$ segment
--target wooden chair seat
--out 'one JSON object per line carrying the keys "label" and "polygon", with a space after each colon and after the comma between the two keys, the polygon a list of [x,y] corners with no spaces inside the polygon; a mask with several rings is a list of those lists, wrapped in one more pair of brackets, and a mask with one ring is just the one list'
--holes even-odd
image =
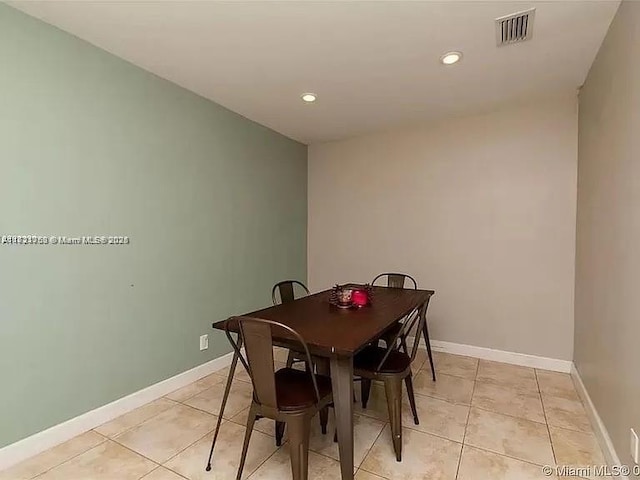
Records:
{"label": "wooden chair seat", "polygon": [[[284,411],[291,411],[302,410],[316,404],[317,400],[313,383],[310,377],[309,373],[291,368],[283,368],[275,372],[276,399],[277,398],[278,409]],[[319,393],[321,399],[331,395],[331,378],[321,375],[316,375],[316,379]]]}
{"label": "wooden chair seat", "polygon": [[375,372],[382,374],[387,373],[402,373],[409,369],[411,364],[411,357],[402,351],[396,350],[391,351],[382,365],[378,368],[385,355],[387,354],[387,348],[370,345],[354,357],[354,374],[360,376],[360,373]]}

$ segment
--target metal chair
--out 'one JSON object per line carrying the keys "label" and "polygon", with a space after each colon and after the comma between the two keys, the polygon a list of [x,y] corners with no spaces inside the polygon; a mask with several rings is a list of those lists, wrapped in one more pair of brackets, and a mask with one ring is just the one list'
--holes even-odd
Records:
{"label": "metal chair", "polygon": [[[330,378],[307,371],[284,368],[274,372],[272,332],[280,330],[280,336],[292,339],[306,355],[307,361],[311,364],[311,356],[306,342],[295,330],[279,322],[249,317],[234,317],[227,323],[225,328],[228,339],[238,357],[250,376],[253,387],[253,398],[248,416],[240,463],[236,479],[240,480],[246,459],[247,452],[255,420],[263,417],[273,419],[284,429],[284,424],[288,425],[291,463],[293,480],[308,480],[308,457],[310,426],[311,419],[319,411],[324,432],[325,434],[328,417],[328,408],[333,401]],[[233,339],[230,330],[231,323],[236,321],[240,333],[238,343]],[[244,343],[245,357],[239,347]]]}
{"label": "metal chair", "polygon": [[[415,424],[419,423],[413,390],[411,364],[415,358],[419,345],[420,337],[425,321],[429,300],[424,305],[412,311],[402,324],[400,329],[395,335],[394,341],[390,343],[384,348],[374,345],[370,345],[354,357],[354,374],[362,378],[361,389],[363,403],[365,407],[369,396],[372,380],[382,381],[384,384],[394,449],[397,461],[401,461],[402,453],[402,380],[405,382]],[[395,348],[395,343],[402,335],[406,335],[413,327],[417,327],[410,354]]]}
{"label": "metal chair", "polygon": [[[307,295],[310,293],[307,287],[302,282],[295,280],[285,280],[274,285],[272,289],[272,301],[274,306],[280,304],[292,302],[296,299],[295,292],[295,285],[298,285]],[[292,367],[294,363],[306,360],[300,352],[295,352],[290,349],[287,359],[287,367]],[[305,362],[306,368],[310,369],[312,365]],[[280,300],[278,302],[278,295]]]}
{"label": "metal chair", "polygon": [[[417,289],[417,282],[413,277],[407,274],[399,273],[383,273],[376,276],[371,283],[372,286],[380,279],[386,277],[388,288],[406,288],[405,284],[409,281],[409,288]],[[436,381],[436,374],[430,342],[428,330],[428,325],[425,319],[423,330],[424,337],[431,369],[433,381]],[[387,346],[394,339],[401,327],[401,322],[398,322],[384,334],[381,338]],[[408,350],[406,341],[406,337],[413,332],[407,331],[405,335],[401,335],[398,339],[401,348],[408,354]]]}
{"label": "metal chair", "polygon": [[[306,295],[310,293],[308,289],[302,282],[295,280],[286,280],[277,283],[273,286],[272,291],[272,299],[273,305],[277,305],[283,303],[288,303],[295,300],[295,284],[302,288]],[[277,300],[279,295],[280,301]]]}
{"label": "metal chair", "polygon": [[413,285],[412,289],[417,289],[417,283],[415,279],[411,276],[407,274],[399,273],[383,273],[376,276],[371,283],[371,285],[375,285],[376,281],[382,278],[387,277],[387,287],[394,288],[405,288],[405,284],[408,279]]}

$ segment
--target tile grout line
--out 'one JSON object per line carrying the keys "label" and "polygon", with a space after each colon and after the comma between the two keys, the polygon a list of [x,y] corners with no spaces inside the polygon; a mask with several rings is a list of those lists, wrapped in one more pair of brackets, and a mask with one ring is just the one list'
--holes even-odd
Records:
{"label": "tile grout line", "polygon": [[202,436],[197,438],[196,440],[184,448],[180,450],[175,454],[171,456],[163,462],[160,464],[164,467],[168,469],[173,471],[172,469],[166,466],[166,464],[182,453],[186,450],[188,449],[212,433],[215,429],[216,428],[214,428]]}
{"label": "tile grout line", "polygon": [[372,445],[368,450],[363,458],[362,463],[361,461],[360,466],[357,467],[357,471],[362,470],[366,472],[377,476],[386,480],[388,480],[387,477],[384,477],[378,474],[365,469],[361,466],[365,463],[366,458],[367,458],[376,442],[379,440],[382,434],[387,427],[388,426],[390,426],[390,423],[386,422],[383,428],[376,438]]}
{"label": "tile grout line", "polygon": [[558,461],[550,431],[546,409],[544,402],[542,398],[542,393],[540,389],[539,381],[538,376],[538,370],[534,369],[536,381],[540,395],[542,405],[543,409],[543,414],[545,418],[546,429],[547,431],[551,449],[553,457],[554,462],[557,466]]}
{"label": "tile grout line", "polygon": [[[442,434],[431,431],[418,429],[414,425],[410,424],[411,425],[403,425],[403,429],[407,429],[420,434],[431,436],[458,444],[462,444],[462,440],[456,440],[448,437]],[[470,409],[470,405],[467,404],[453,403],[440,399],[433,397],[429,397],[423,396],[423,397],[435,400],[444,402],[451,406],[458,407],[462,407]],[[384,421],[376,417],[366,415],[361,412],[355,414],[369,419],[382,422],[386,425],[390,425],[389,421]],[[467,411],[467,418],[469,414]]]}
{"label": "tile grout line", "polygon": [[[473,408],[487,412],[504,416],[509,417],[514,419],[523,420],[540,425],[547,425],[546,420],[543,422],[529,419],[529,418],[519,416],[512,414],[501,412],[496,411],[489,408],[475,405],[471,405],[471,408]],[[543,408],[543,414],[544,412],[544,406]]]}
{"label": "tile grout line", "polygon": [[381,478],[385,480],[389,480],[388,477],[385,477],[379,474],[380,473],[375,473],[365,469],[366,468],[359,467],[356,473],[361,470],[364,472],[368,473],[377,477]]}
{"label": "tile grout line", "polygon": [[[186,447],[180,450],[175,454],[171,456],[162,463],[160,463],[131,448],[114,438],[112,439],[110,438],[108,439],[127,449],[161,466],[164,466],[163,463],[166,463],[184,451],[192,446],[203,438],[211,433],[216,428],[213,428],[200,437],[198,437],[195,441],[191,443]],[[140,426],[148,422],[151,418],[139,424],[136,427]],[[224,417],[221,423],[221,427],[224,422]],[[218,416],[213,415],[215,418],[216,421]],[[190,407],[186,405],[182,406]],[[204,412],[210,414],[209,412]],[[123,434],[119,434],[119,436]]]}
{"label": "tile grout line", "polygon": [[[551,438],[548,421],[546,415],[546,411],[542,399],[542,394],[540,390],[537,373],[539,369],[528,367],[524,368],[533,368],[536,384],[537,392],[540,398],[545,418],[545,422],[544,424],[547,428],[548,437],[554,458],[556,462],[555,452]],[[539,467],[544,465],[538,464],[530,460],[527,460],[509,455],[502,452],[495,451],[476,445],[468,445],[469,447],[481,450],[500,456],[513,459],[522,462]],[[505,414],[501,412],[495,412],[491,410],[471,405],[475,408],[497,414],[508,416],[512,418],[521,419],[542,425],[542,423],[516,416]],[[476,375],[476,385],[478,381]],[[465,439],[466,437],[466,428],[465,430]],[[569,429],[564,430],[573,431]]]}
{"label": "tile grout line", "polygon": [[[531,465],[538,467],[544,466],[528,460],[526,460],[488,449],[484,447],[473,445],[468,445],[469,447],[496,455],[522,462]],[[537,369],[533,368],[536,381],[537,390],[542,402],[542,397],[539,386],[537,374]],[[553,445],[551,441],[548,425],[546,422],[548,434],[553,453]],[[545,416],[545,423],[546,421],[546,413],[543,406],[543,413]],[[465,429],[465,439],[466,437],[466,427]],[[476,373],[476,384],[477,382],[477,375]],[[555,452],[554,454],[554,461],[555,459]],[[518,417],[511,417],[514,418],[520,418]],[[497,413],[496,411],[491,413]],[[533,423],[539,423],[538,421]],[[468,421],[467,424],[468,427]]]}
{"label": "tile grout line", "polygon": [[[362,469],[363,464],[378,440],[379,440],[387,426],[391,426],[389,422],[385,422],[382,428],[371,445],[371,446],[366,452],[357,468],[357,470]],[[368,473],[372,473],[374,472],[369,472],[366,469],[362,470],[367,471]]]}
{"label": "tile grout line", "polygon": [[546,416],[545,398],[548,398],[566,401],[580,404],[582,408],[582,413],[586,416],[589,423],[589,431],[581,430],[577,428],[571,428],[564,426],[555,425],[549,423],[547,418],[547,423],[550,428],[559,429],[574,432],[588,434],[594,434],[593,426],[589,420],[586,412],[586,408],[581,400],[576,401],[563,397],[555,395],[545,394],[544,395],[540,392],[544,411]]}
{"label": "tile grout line", "polygon": [[[163,467],[173,471],[173,470],[166,466],[166,462],[167,463],[204,438],[211,434],[215,429],[215,427],[209,431],[201,437],[200,436],[197,440],[190,444],[168,459],[162,464]],[[223,418],[220,426],[221,430],[225,422],[230,422],[238,426],[243,426],[229,419]],[[270,458],[288,442],[284,441],[282,445],[275,450],[268,458],[259,465],[260,466]],[[218,415],[213,414],[188,405],[184,405],[186,406],[215,416],[217,422]],[[257,432],[272,438],[275,438],[263,432]],[[256,468],[249,474],[252,475],[258,469]],[[255,433],[255,430],[251,433]],[[238,414],[242,412],[241,410]],[[246,424],[244,426],[246,429]]]}
{"label": "tile grout line", "polygon": [[[524,368],[532,368],[536,382],[536,398],[540,400],[540,404],[543,411],[543,415],[545,415],[545,421],[542,422],[521,416],[503,412],[499,412],[486,407],[479,406],[473,404],[473,398],[472,401],[471,407],[492,413],[495,413],[513,418],[524,420],[542,425],[548,425],[548,422],[546,418],[544,404],[542,398],[542,394],[540,390],[537,378],[537,369],[530,367],[521,367]],[[516,389],[514,393],[518,395],[528,396],[533,398],[535,395],[523,391],[519,391]],[[505,388],[513,388],[513,386],[506,384],[495,384],[488,383],[487,385]],[[478,380],[476,374],[476,384],[479,382],[484,384],[485,382]],[[475,392],[475,385],[474,390]]]}
{"label": "tile grout line", "polygon": [[[218,413],[213,413],[210,411],[204,410],[203,408],[197,407],[187,404],[181,403],[180,405],[185,407],[190,408],[199,412],[214,416],[216,419],[221,415]],[[222,416],[223,420],[222,423],[224,423],[224,421],[231,421],[231,418],[225,417],[224,415]],[[245,407],[235,414],[234,416],[240,413],[247,408]],[[236,423],[237,425],[236,421],[231,423]]]}
{"label": "tile grout line", "polygon": [[[425,397],[434,399],[446,402],[453,405],[461,405],[470,406],[470,403],[468,404],[462,402],[458,402],[452,401],[448,399],[427,394],[419,392],[414,392],[414,394],[417,395],[421,397]],[[457,377],[455,378],[459,378],[461,377]],[[467,381],[471,381],[469,380],[467,379]]]}
{"label": "tile grout line", "polygon": [[276,449],[272,454],[268,455],[266,459],[263,461],[253,470],[246,476],[246,479],[249,480],[251,476],[253,476],[264,464],[281,450],[285,447],[284,446],[289,442],[287,441],[283,441],[282,445],[276,448]]}
{"label": "tile grout line", "polygon": [[112,439],[109,440],[115,443],[119,446],[145,459],[150,461],[158,466],[162,466],[162,464],[157,461],[152,459],[141,453],[136,451],[133,449]]}
{"label": "tile grout line", "polygon": [[[148,460],[157,465],[158,466],[150,472],[146,472],[145,476],[157,469],[157,467],[162,467],[175,473],[184,478],[186,478],[163,464],[168,462],[213,432],[214,429],[212,429],[184,448],[180,450],[175,454],[171,456],[162,463],[148,457],[140,452],[137,451],[122,443],[115,438],[106,437],[98,432],[94,432],[104,437],[107,441],[111,441],[124,448]],[[118,434],[117,436],[120,436],[127,432],[144,424],[170,409],[174,407],[173,406],[149,418]],[[190,406],[182,404],[171,399],[172,402],[191,408]],[[224,424],[224,417],[222,422]],[[105,442],[101,442],[100,445]],[[210,414],[209,412],[204,412]]]}
{"label": "tile grout line", "polygon": [[[463,445],[462,440],[454,440],[441,434],[435,433],[428,431],[420,430],[413,428],[405,426],[403,426],[403,429],[407,429],[420,434],[431,436],[441,439],[446,440],[450,442],[458,444]],[[467,419],[469,415],[469,411],[467,414]],[[465,428],[466,430],[466,426],[465,424]],[[463,433],[463,437],[464,439],[464,435]]]}
{"label": "tile grout line", "polygon": [[[118,441],[116,437],[120,436],[144,424],[170,409],[176,405],[172,405],[166,409],[120,432],[112,438],[112,437],[103,434],[94,429],[88,430],[103,438],[102,441],[88,449],[75,455],[64,461],[42,472],[31,478],[33,479],[46,473],[68,462],[109,441],[110,441],[150,461],[159,467],[163,465],[139,452],[132,449]],[[172,403],[181,404],[179,402],[169,399]],[[140,408],[153,403],[153,401],[139,407]],[[77,438],[79,435],[73,438]]]}
{"label": "tile grout line", "polygon": [[[32,479],[31,480],[43,475],[48,472],[70,461],[103,444],[110,439],[99,433],[92,430],[88,430],[95,433],[99,435],[103,440],[95,445],[51,467],[46,469],[43,471],[29,478]],[[24,460],[27,461],[31,459],[36,457],[32,457]],[[72,438],[78,438],[80,435],[77,436]]]}
{"label": "tile grout line", "polygon": [[595,436],[593,430],[587,432],[579,430],[569,429],[571,428],[562,427],[554,425],[549,425],[550,428],[561,430],[568,432],[577,433],[585,435]]}
{"label": "tile grout line", "polygon": [[[160,397],[160,399],[165,399],[171,402],[173,405],[168,406],[167,408],[155,414],[150,417],[135,424],[113,435],[113,437],[100,433],[97,429],[111,422],[107,422],[96,427],[91,430],[111,440],[128,432],[165,412],[179,404],[180,403],[165,397]],[[132,411],[130,413],[134,411],[147,406],[158,401],[159,399],[153,401],[143,405]],[[117,417],[112,422],[127,415],[128,413]]]}
{"label": "tile grout line", "polygon": [[463,434],[462,445],[456,471],[455,479],[457,479],[459,475],[460,467],[462,462],[462,458],[464,451],[466,436],[469,424],[470,414],[471,416],[471,410],[473,402],[473,396],[474,396],[477,383],[477,378],[479,370],[480,362],[479,359],[476,366],[473,388],[471,395],[469,410],[468,410],[464,433]]}
{"label": "tile grout line", "polygon": [[138,479],[139,480],[144,480],[144,478],[161,468],[167,470],[183,479],[188,480],[190,480],[185,477],[177,472],[168,468],[163,465],[157,465],[159,466]]}
{"label": "tile grout line", "polygon": [[116,441],[112,439],[108,439],[108,441],[110,441],[123,448],[135,454],[136,455],[141,457],[153,463],[153,464],[157,466],[145,474],[146,475],[150,473],[154,470],[159,466],[163,466],[160,463],[136,451],[131,448]]}
{"label": "tile grout line", "polygon": [[121,432],[116,435],[112,438],[110,437],[106,437],[119,443],[116,438],[121,436],[128,432],[132,431],[132,430],[148,423],[152,420],[161,415],[178,406],[189,408],[205,413],[209,415],[213,415],[217,420],[217,415],[211,413],[179,402],[176,402],[171,400],[178,405],[174,405],[148,418],[132,427]]}
{"label": "tile grout line", "polygon": [[485,447],[470,444],[464,445],[472,449],[478,450],[498,456],[513,460],[530,465],[537,467],[543,467],[544,465],[536,463],[530,460],[528,460],[503,453],[492,450]]}

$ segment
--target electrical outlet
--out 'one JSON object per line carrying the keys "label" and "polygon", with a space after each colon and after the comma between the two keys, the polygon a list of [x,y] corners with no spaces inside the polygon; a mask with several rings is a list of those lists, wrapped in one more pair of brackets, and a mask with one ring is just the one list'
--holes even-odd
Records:
{"label": "electrical outlet", "polygon": [[200,336],[200,351],[202,351],[208,349],[208,335],[205,334]]}
{"label": "electrical outlet", "polygon": [[631,455],[633,460],[636,464],[640,464],[640,447],[638,434],[636,433],[634,429],[631,429]]}

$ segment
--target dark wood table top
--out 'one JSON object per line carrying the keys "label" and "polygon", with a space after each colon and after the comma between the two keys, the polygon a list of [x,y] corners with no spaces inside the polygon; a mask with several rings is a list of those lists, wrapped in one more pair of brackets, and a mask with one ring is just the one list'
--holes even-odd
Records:
{"label": "dark wood table top", "polygon": [[[304,338],[308,345],[311,353],[323,355],[342,355],[351,356],[379,337],[396,322],[427,301],[435,292],[431,290],[420,290],[380,287],[373,287],[373,300],[370,306],[357,309],[341,309],[329,304],[331,289],[298,299],[292,302],[271,307],[242,315],[280,322],[294,329]],[[282,334],[281,339],[277,332],[273,331],[274,340],[280,340],[285,347],[288,335]],[[213,323],[214,328],[224,330],[227,320]],[[230,324],[230,330],[237,331],[236,325]]]}

